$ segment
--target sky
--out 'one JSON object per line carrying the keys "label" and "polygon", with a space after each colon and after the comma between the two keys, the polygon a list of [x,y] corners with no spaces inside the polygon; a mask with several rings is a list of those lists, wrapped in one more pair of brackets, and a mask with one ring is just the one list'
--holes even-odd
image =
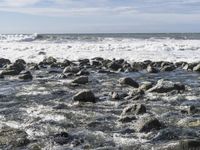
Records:
{"label": "sky", "polygon": [[0,0],[0,33],[4,34],[5,33],[152,33],[156,32],[160,33],[169,32],[200,32],[200,0]]}

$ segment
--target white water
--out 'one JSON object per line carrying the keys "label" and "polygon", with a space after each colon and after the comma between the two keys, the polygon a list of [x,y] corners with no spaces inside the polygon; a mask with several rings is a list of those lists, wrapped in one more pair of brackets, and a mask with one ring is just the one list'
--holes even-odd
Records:
{"label": "white water", "polygon": [[[113,58],[122,58],[131,61],[142,61],[146,60],[159,61],[163,60],[167,61],[171,61],[175,62],[180,61],[195,62],[200,60],[200,40],[191,40],[169,39],[133,39],[125,38],[120,40],[115,38],[104,38],[102,41],[90,42],[74,40],[74,41],[57,42],[41,41],[35,41],[27,40],[32,37],[25,38],[21,38],[26,40],[14,40],[6,41],[0,40],[0,57],[7,58],[13,61],[20,58],[28,62],[38,62],[44,59],[44,57],[52,56],[56,58],[61,61],[65,59],[75,60],[81,58],[87,58],[100,57],[112,59]],[[39,55],[38,52],[45,52],[47,55]]]}

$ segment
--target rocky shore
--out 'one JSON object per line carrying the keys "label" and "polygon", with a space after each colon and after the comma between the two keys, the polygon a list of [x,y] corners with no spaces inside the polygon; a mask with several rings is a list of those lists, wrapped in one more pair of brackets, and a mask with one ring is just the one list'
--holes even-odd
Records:
{"label": "rocky shore", "polygon": [[12,62],[8,59],[0,58],[0,123],[1,127],[0,132],[0,149],[29,149],[33,150],[48,149],[58,150],[71,149],[126,150],[132,149],[137,150],[147,150],[151,149],[160,150],[179,150],[200,149],[200,66],[200,62],[193,63],[181,62],[176,63],[163,61],[157,62],[153,62],[149,60],[142,62],[128,62],[122,59],[118,60],[110,60],[98,57],[91,59],[82,59],[74,61],[66,60],[59,62],[54,57],[47,57],[42,62],[34,63],[28,63],[21,59]]}

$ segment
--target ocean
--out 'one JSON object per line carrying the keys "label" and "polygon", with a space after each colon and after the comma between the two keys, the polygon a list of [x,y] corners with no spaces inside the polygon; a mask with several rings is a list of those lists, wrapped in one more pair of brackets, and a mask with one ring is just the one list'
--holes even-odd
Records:
{"label": "ocean", "polygon": [[159,61],[163,60],[176,62],[181,61],[192,62],[199,61],[200,47],[200,33],[143,33],[139,34],[135,33],[130,34],[5,34],[0,35],[0,53],[1,57],[7,58],[13,61],[17,59],[21,58],[29,62],[37,62],[43,60],[45,57],[52,56],[59,60],[69,59],[71,60],[75,60],[83,58],[104,57],[111,59],[115,58],[117,59],[121,58],[130,61],[144,61],[146,60]]}

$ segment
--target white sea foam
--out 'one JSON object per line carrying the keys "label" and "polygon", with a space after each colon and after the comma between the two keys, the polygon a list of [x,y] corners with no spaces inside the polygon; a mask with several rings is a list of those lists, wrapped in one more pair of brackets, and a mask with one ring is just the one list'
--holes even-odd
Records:
{"label": "white sea foam", "polygon": [[[75,60],[81,58],[85,58],[102,57],[111,59],[114,58],[122,58],[131,61],[141,61],[148,60],[159,61],[163,60],[176,62],[179,61],[183,61],[192,62],[200,60],[200,40],[192,40],[170,39],[141,39],[125,38],[120,40],[115,38],[104,38],[103,40],[93,41],[82,41],[78,40],[70,41],[58,42],[39,40],[34,41],[30,42],[19,42],[15,40],[11,42],[4,42],[0,41],[0,57],[8,58],[12,61],[21,58],[28,62],[38,62],[44,59],[44,57],[51,56],[56,58],[61,61],[65,59]],[[39,55],[39,52],[45,52],[47,55]]]}

